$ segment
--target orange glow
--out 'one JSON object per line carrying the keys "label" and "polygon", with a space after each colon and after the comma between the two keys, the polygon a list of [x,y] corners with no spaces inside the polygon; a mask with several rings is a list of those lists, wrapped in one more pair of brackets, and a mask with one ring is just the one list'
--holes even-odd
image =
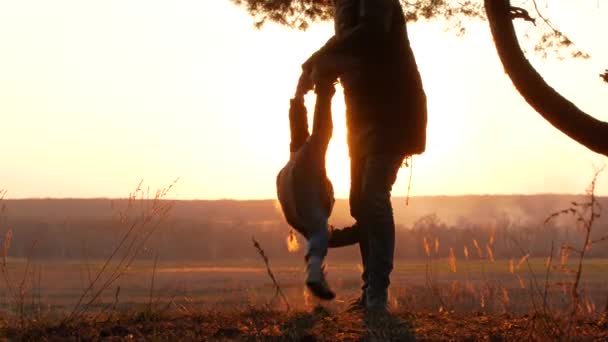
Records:
{"label": "orange glow", "polygon": [[293,230],[290,230],[290,231],[286,240],[288,250],[290,253],[294,253],[300,250],[300,245],[295,234]]}
{"label": "orange glow", "polygon": [[[8,197],[120,197],[142,178],[153,186],[181,177],[176,197],[180,199],[275,199],[275,176],[289,157],[288,106],[299,76],[301,63],[332,35],[331,23],[314,24],[306,33],[272,24],[255,31],[252,17],[229,1],[183,0],[177,5],[170,1],[118,0],[87,2],[34,0],[30,1],[5,1],[0,4],[0,38],[2,44],[0,74],[1,147],[0,187],[8,190]],[[589,152],[549,125],[522,100],[502,70],[486,22],[469,22],[464,38],[445,31],[444,22],[420,22],[407,27],[428,98],[429,115],[427,152],[415,158],[411,195],[579,193],[586,187],[593,162],[602,165],[604,158]],[[606,84],[596,75],[607,68],[608,46],[598,43],[596,33],[608,30],[608,13],[605,6],[594,9],[557,2],[546,14],[594,56],[589,61],[542,60],[531,54],[530,59],[546,79],[563,94],[600,120],[608,121],[605,109]],[[333,103],[334,134],[328,150],[327,170],[338,198],[348,197],[350,182],[343,94],[339,88]],[[392,191],[395,196],[406,195],[409,170],[402,170]],[[315,96],[307,96],[307,104],[311,110]],[[597,195],[605,195],[608,188],[600,186]]]}

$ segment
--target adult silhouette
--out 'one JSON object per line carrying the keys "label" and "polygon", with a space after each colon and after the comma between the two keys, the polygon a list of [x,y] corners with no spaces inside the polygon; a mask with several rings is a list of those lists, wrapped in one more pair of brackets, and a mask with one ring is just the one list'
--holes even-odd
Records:
{"label": "adult silhouette", "polygon": [[357,223],[352,227],[357,231],[363,267],[362,295],[353,302],[354,306],[374,310],[386,310],[395,246],[395,227],[390,199],[392,187],[405,157],[424,152],[426,143],[426,127],[427,121],[426,98],[419,73],[407,34],[405,16],[398,0],[335,0],[335,35],[303,64],[299,92],[306,92],[319,80],[338,77],[344,89],[348,133],[347,134],[351,167],[350,210]]}

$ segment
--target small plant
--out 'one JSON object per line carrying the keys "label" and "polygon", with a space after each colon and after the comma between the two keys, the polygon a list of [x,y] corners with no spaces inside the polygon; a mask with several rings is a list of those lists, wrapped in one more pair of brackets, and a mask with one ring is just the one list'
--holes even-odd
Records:
{"label": "small plant", "polygon": [[280,296],[285,304],[288,312],[290,309],[289,303],[280,286],[275,276],[270,267],[269,263],[269,259],[261,246],[257,240],[252,236],[252,240],[254,247],[263,260],[265,264],[268,276],[272,281],[275,287],[276,292],[275,293],[275,297]]}
{"label": "small plant", "polygon": [[[582,203],[576,202],[572,202],[571,207],[552,214],[546,219],[545,224],[558,217],[564,215],[573,216],[580,231],[584,235],[582,246],[576,247],[569,244],[564,244],[561,249],[560,253],[562,257],[561,267],[564,272],[568,274],[573,274],[573,281],[570,290],[571,307],[567,332],[567,340],[571,338],[577,317],[583,310],[583,304],[581,290],[581,279],[584,268],[584,261],[587,253],[594,244],[608,240],[608,236],[603,237],[595,240],[591,238],[595,222],[601,217],[602,208],[596,197],[595,193],[598,176],[602,173],[605,167],[596,170],[593,178],[586,192],[588,200]],[[575,260],[576,268],[573,270],[569,270],[566,264],[568,257],[572,253],[578,258]]]}
{"label": "small plant", "polygon": [[174,203],[165,199],[178,180],[176,180],[167,187],[159,190],[151,197],[149,187],[145,192],[142,188],[142,181],[129,196],[126,209],[120,212],[120,221],[127,229],[112,252],[108,257],[87,288],[83,291],[74,308],[64,321],[64,323],[74,319],[85,313],[92,305],[96,303],[100,296],[114,284],[119,278],[125,274],[145,246],[152,235],[166,220]]}
{"label": "small plant", "polygon": [[[13,233],[12,229],[8,229],[4,235],[2,243],[2,261],[0,265],[0,272],[2,275],[2,279],[14,308],[18,312],[19,324],[22,329],[26,327],[30,319],[29,315],[26,311],[26,304],[29,295],[34,303],[34,294],[29,292],[35,288],[36,272],[31,264],[32,254],[36,247],[38,240],[34,240],[31,246],[28,250],[26,256],[25,268],[20,280],[13,279],[13,275],[9,269],[8,256],[13,237]],[[0,225],[5,219],[5,214],[6,208],[3,202],[8,191],[0,189]],[[30,285],[28,283],[28,276],[32,273]]]}
{"label": "small plant", "polygon": [[438,309],[440,312],[448,309],[445,301],[441,292],[441,288],[437,283],[437,277],[435,269],[435,260],[438,256],[439,252],[439,241],[437,237],[434,240],[433,248],[427,237],[423,237],[423,245],[426,257],[425,268],[425,282],[426,286],[432,297],[437,299],[439,303],[439,307]]}
{"label": "small plant", "polygon": [[[584,268],[584,262],[588,252],[594,244],[608,240],[608,236],[595,240],[591,239],[593,228],[596,221],[601,215],[601,207],[595,195],[598,176],[605,168],[601,168],[595,171],[592,181],[586,191],[587,201],[581,203],[572,201],[571,207],[551,214],[545,221],[545,225],[560,216],[566,215],[574,217],[579,230],[583,236],[582,246],[578,248],[568,243],[562,245],[559,252],[560,260],[559,265],[554,265],[554,258],[555,250],[553,240],[551,244],[550,254],[545,261],[544,284],[541,284],[529,260],[530,252],[523,249],[515,238],[511,239],[523,256],[515,268],[512,260],[510,266],[511,273],[525,264],[530,275],[530,297],[534,312],[529,328],[529,335],[532,340],[538,334],[547,335],[560,339],[571,340],[578,320],[585,306],[588,313],[592,313],[594,304],[588,300],[582,301],[581,281]],[[553,312],[548,299],[550,289],[555,286],[563,287],[563,293],[568,296],[570,303],[569,313],[565,316],[560,317],[560,312]],[[551,284],[551,274],[553,270],[572,277],[572,281],[561,281],[555,284]],[[568,266],[568,261],[572,253],[577,257],[575,261],[576,268],[571,270]]]}

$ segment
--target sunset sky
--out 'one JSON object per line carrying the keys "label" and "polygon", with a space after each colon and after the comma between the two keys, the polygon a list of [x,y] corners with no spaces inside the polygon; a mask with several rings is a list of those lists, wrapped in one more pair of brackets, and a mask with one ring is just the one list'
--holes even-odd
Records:
{"label": "sunset sky", "polygon": [[[333,27],[328,23],[315,25],[305,33],[270,24],[256,31],[248,14],[227,0],[18,0],[0,0],[0,189],[7,189],[9,198],[40,197],[124,197],[142,180],[154,189],[181,177],[173,196],[179,199],[275,199],[275,175],[288,158],[289,134],[287,108],[300,72],[299,65],[331,35]],[[428,151],[414,160],[412,195],[583,193],[593,173],[593,165],[604,165],[606,158],[588,151],[549,125],[524,102],[502,70],[486,22],[471,22],[464,38],[446,31],[443,22],[409,24],[410,36],[429,101]],[[608,27],[608,6],[593,0],[555,0],[543,11],[593,57],[589,60],[542,60],[531,54],[532,61],[550,84],[588,113],[608,122],[608,86],[597,75],[608,67],[608,46],[604,43]],[[338,197],[347,197],[349,181],[343,98],[339,91],[334,100],[335,130],[328,157],[328,171]],[[409,170],[403,168],[393,194],[399,196],[406,195]],[[608,173],[601,177],[598,192],[608,196]],[[517,27],[530,27],[520,21]],[[308,97],[310,107],[315,97]]]}

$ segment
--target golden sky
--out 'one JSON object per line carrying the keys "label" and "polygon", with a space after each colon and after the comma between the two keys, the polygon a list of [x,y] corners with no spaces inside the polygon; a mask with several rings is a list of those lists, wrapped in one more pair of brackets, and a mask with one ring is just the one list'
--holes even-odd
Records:
{"label": "golden sky", "polygon": [[[288,158],[289,138],[287,108],[299,75],[299,64],[332,34],[331,24],[317,24],[305,33],[271,25],[257,32],[249,16],[226,0],[18,0],[0,0],[0,187],[9,190],[8,198],[39,197],[123,197],[142,179],[154,189],[181,177],[173,196],[182,199],[252,199],[275,198],[275,175]],[[416,23],[408,28],[429,101],[428,151],[414,160],[412,195],[500,194],[523,193],[581,193],[587,186],[595,165],[602,165],[606,159],[583,148],[550,126],[523,101],[501,69],[486,23],[471,23],[468,34],[460,38],[446,31],[443,23]],[[594,57],[586,61],[532,60],[549,83],[586,111],[608,122],[606,107],[608,88],[597,75],[608,66],[608,51],[603,33],[608,32],[608,6],[593,1],[561,0],[542,10]],[[339,197],[347,197],[349,182],[342,95],[338,93],[334,102],[335,131],[328,158],[328,171]],[[409,169],[403,169],[393,192],[397,196],[406,194]],[[599,192],[608,195],[607,177],[600,179]]]}

